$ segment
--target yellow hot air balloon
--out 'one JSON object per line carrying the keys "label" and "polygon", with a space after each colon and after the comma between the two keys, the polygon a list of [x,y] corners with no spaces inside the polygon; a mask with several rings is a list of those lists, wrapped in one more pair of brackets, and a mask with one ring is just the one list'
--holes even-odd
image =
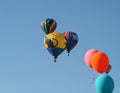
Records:
{"label": "yellow hot air balloon", "polygon": [[62,34],[57,32],[52,32],[54,33],[51,33],[47,35],[46,36],[44,39],[44,43],[45,49],[46,47],[49,52],[54,58],[54,62],[56,62],[57,57],[65,50],[67,45],[67,41],[66,37]]}

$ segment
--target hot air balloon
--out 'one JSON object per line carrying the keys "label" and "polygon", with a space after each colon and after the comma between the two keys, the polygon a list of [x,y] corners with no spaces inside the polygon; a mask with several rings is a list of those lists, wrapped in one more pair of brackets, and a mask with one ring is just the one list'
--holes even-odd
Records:
{"label": "hot air balloon", "polygon": [[64,35],[60,33],[56,32],[52,32],[54,33],[51,33],[47,35],[46,36],[44,40],[44,43],[45,49],[46,47],[49,52],[54,58],[54,62],[56,62],[57,57],[65,50],[67,45],[67,41]]}
{"label": "hot air balloon", "polygon": [[112,93],[114,89],[114,82],[112,78],[107,74],[101,74],[100,77],[99,75],[95,81],[95,87],[97,91],[97,93]]}
{"label": "hot air balloon", "polygon": [[75,47],[78,42],[79,39],[77,34],[73,32],[64,32],[64,36],[66,37],[68,42],[66,50],[67,50],[68,56],[70,52],[74,47]]}
{"label": "hot air balloon", "polygon": [[86,65],[90,67],[91,68],[92,68],[91,61],[91,59],[94,53],[95,55],[95,53],[99,51],[96,49],[91,49],[89,50],[85,53],[84,59],[86,64]]}
{"label": "hot air balloon", "polygon": [[109,59],[107,55],[103,52],[95,52],[97,53],[93,54],[91,61],[92,67],[95,71],[99,73],[103,73],[106,72],[107,68],[108,70],[109,63]]}
{"label": "hot air balloon", "polygon": [[43,31],[47,34],[54,32],[54,30],[55,30],[57,26],[57,22],[53,19],[49,18],[47,18],[41,22],[41,27]]}

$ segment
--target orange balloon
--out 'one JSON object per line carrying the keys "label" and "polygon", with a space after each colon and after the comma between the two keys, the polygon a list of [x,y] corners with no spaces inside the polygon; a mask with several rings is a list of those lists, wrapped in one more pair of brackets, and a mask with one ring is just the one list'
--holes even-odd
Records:
{"label": "orange balloon", "polygon": [[107,55],[103,52],[97,52],[92,56],[91,61],[91,62],[93,69],[99,73],[102,73],[106,72],[107,68],[108,70],[109,63],[109,59]]}

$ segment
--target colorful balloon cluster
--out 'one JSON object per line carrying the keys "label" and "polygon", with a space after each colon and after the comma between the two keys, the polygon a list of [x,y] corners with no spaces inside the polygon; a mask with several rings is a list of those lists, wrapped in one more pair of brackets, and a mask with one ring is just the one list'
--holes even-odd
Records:
{"label": "colorful balloon cluster", "polygon": [[88,50],[85,54],[84,58],[86,65],[90,67],[91,68],[93,68],[96,72],[102,74],[99,76],[98,77],[95,82],[95,86],[98,93],[112,93],[114,88],[114,82],[113,80],[108,74],[112,68],[110,64],[108,56],[103,52],[99,51],[96,49],[92,49]]}
{"label": "colorful balloon cluster", "polygon": [[[41,26],[42,30],[46,33],[46,35],[44,39],[44,45],[45,47],[48,51],[54,58],[54,61],[55,63],[57,58],[65,49],[67,52],[69,56],[70,51],[77,45],[79,39],[77,34],[74,32],[69,31],[65,32],[62,34],[63,33],[54,32],[57,26],[57,22],[53,19],[49,18],[47,18],[41,22]],[[95,81],[95,86],[98,93],[112,93],[112,92],[114,88],[114,83],[113,79],[107,74],[111,71],[112,68],[109,61],[110,61],[106,53],[102,52],[103,51],[99,51],[96,49],[92,49],[88,50],[85,54],[84,58],[86,65],[96,71],[96,72],[101,74],[100,77],[99,75]]]}
{"label": "colorful balloon cluster", "polygon": [[55,63],[57,58],[65,49],[68,53],[69,56],[70,51],[75,47],[78,42],[79,39],[77,34],[75,32],[67,31],[69,32],[64,32],[64,34],[56,32],[54,32],[57,26],[57,23],[54,19],[48,18],[46,19],[41,22],[41,26],[42,30],[46,33],[46,35],[44,39],[44,45],[45,47],[54,58],[54,61]]}

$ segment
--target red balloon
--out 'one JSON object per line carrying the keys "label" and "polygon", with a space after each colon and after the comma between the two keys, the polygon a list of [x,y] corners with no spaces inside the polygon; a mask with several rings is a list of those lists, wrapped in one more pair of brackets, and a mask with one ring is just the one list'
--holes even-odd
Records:
{"label": "red balloon", "polygon": [[108,69],[109,63],[109,59],[107,55],[103,52],[97,52],[92,56],[91,63],[93,68],[96,72],[101,73],[107,72],[105,71]]}

